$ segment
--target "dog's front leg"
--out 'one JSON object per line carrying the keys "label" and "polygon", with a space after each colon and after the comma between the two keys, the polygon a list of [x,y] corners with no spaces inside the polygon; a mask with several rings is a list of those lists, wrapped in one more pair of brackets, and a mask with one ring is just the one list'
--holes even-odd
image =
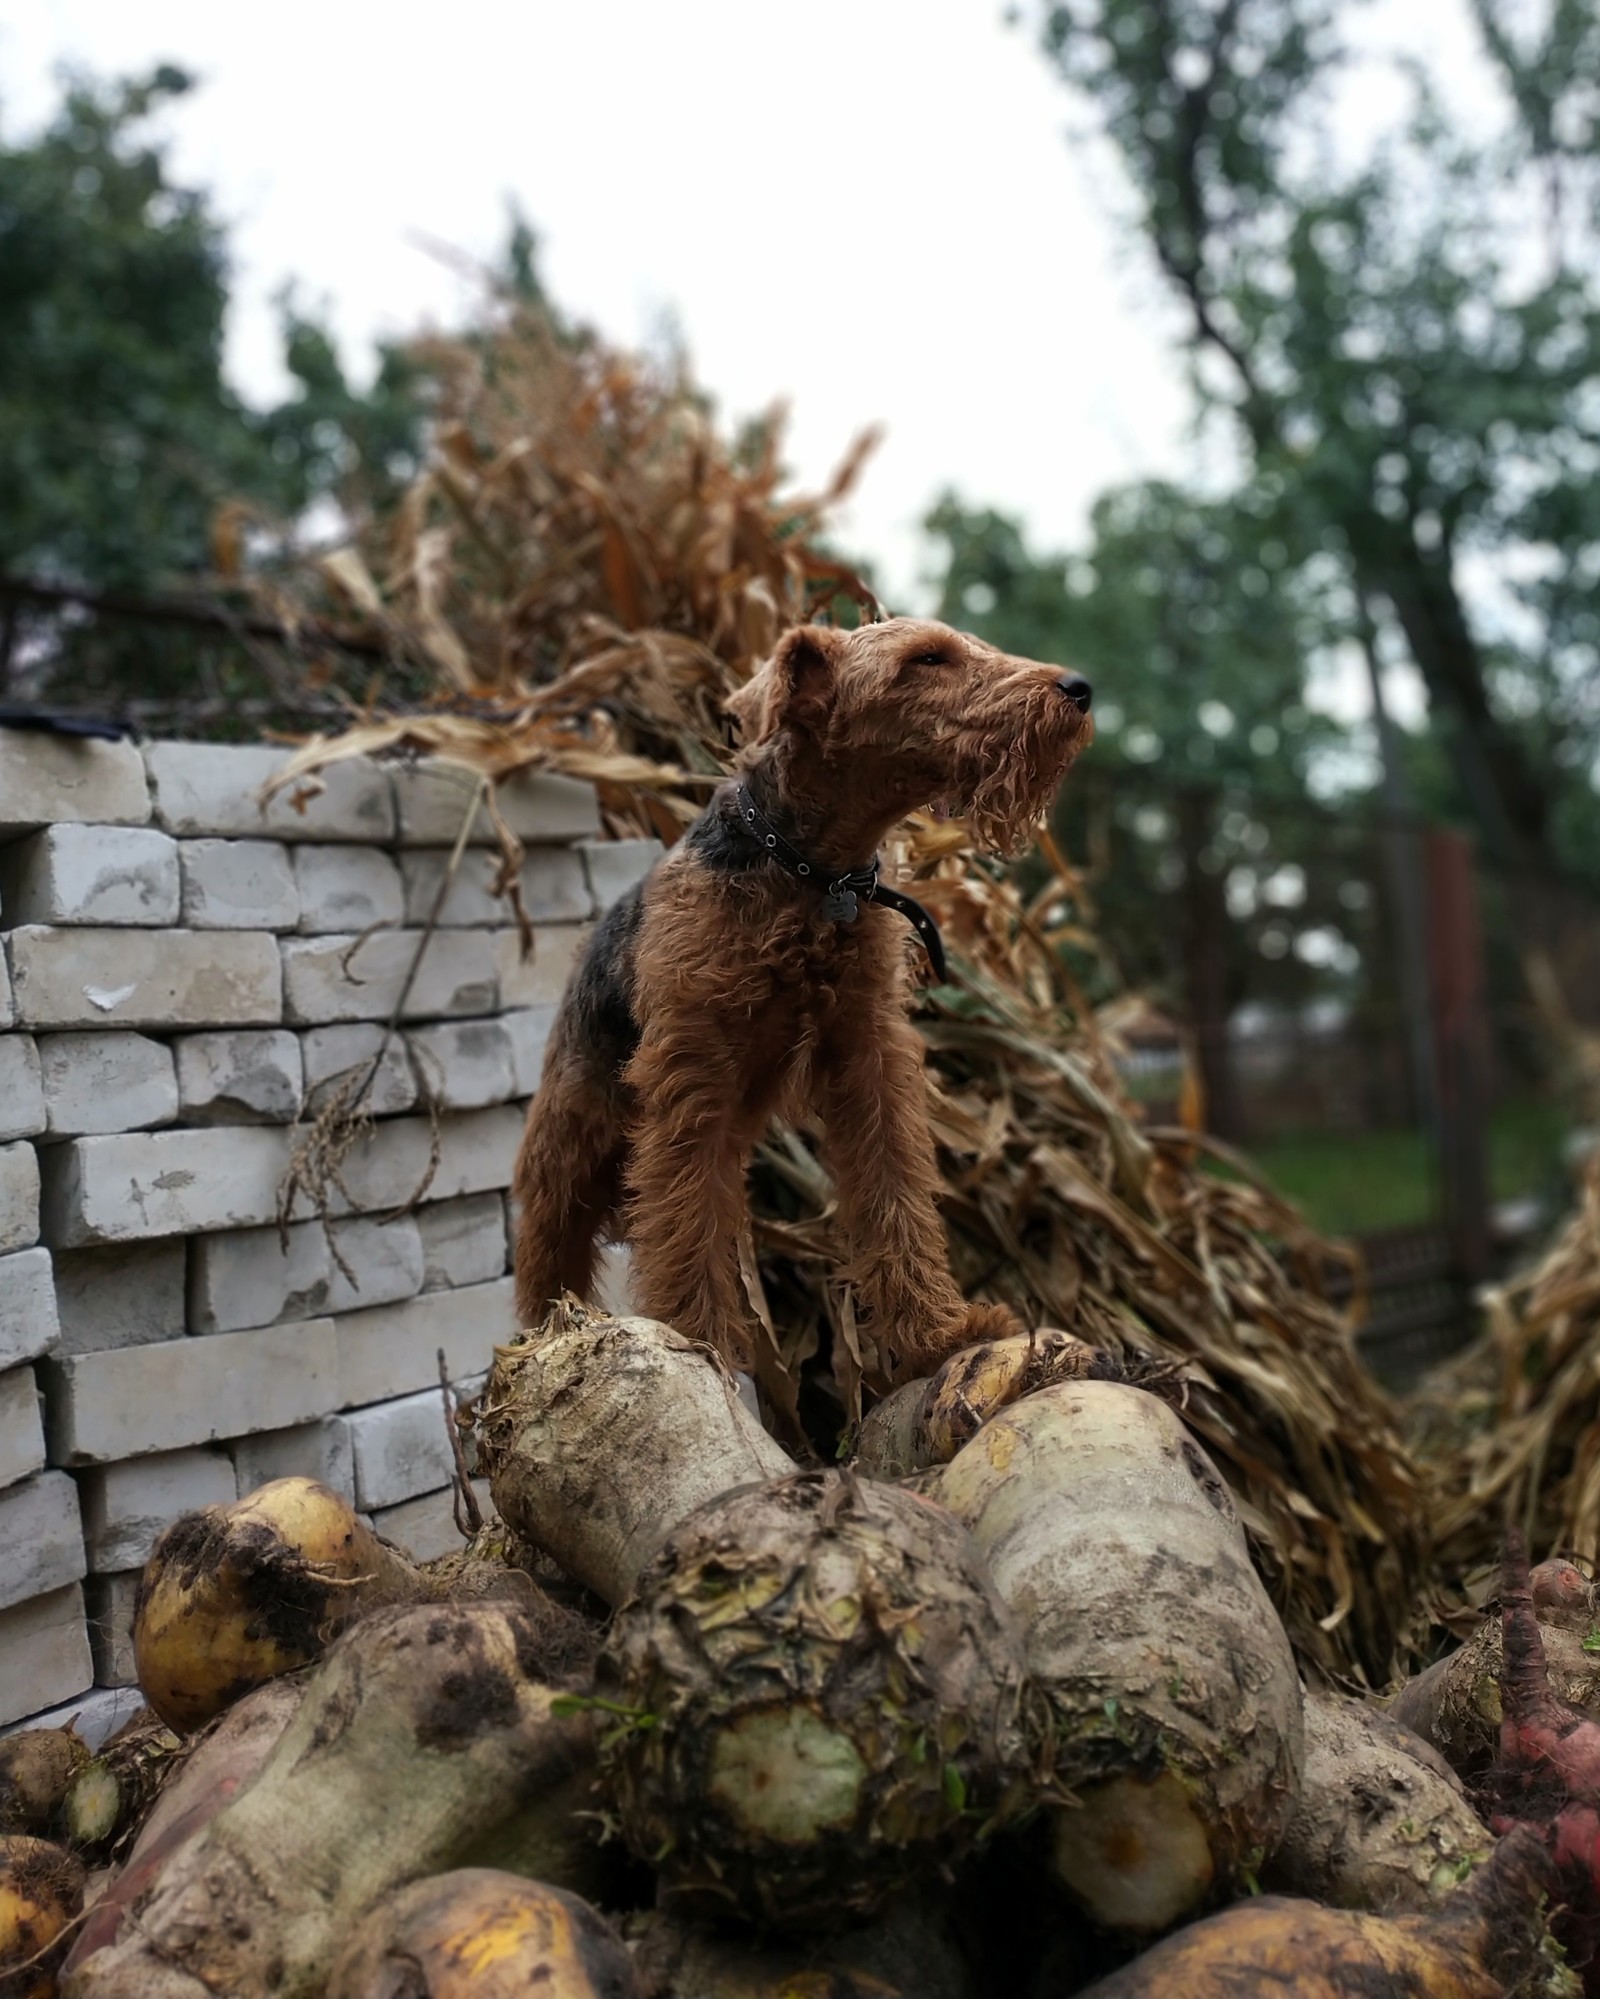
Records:
{"label": "dog's front leg", "polygon": [[950,1273],[946,1235],[936,1201],[940,1180],[926,1108],[922,1042],[905,1016],[884,1008],[821,1052],[816,1071],[817,1099],[825,1123],[824,1154],[837,1186],[839,1223],[847,1238],[850,1275],[868,1315],[866,1328],[893,1357],[892,1371],[899,1379],[929,1371],[946,1355],[967,1345],[1023,1330],[1006,1306],[967,1303]]}
{"label": "dog's front leg", "polygon": [[703,1017],[654,1021],[626,1070],[636,1106],[626,1183],[632,1290],[642,1313],[718,1350],[735,1367],[750,1368],[752,1323],[740,1286],[736,1245],[747,1209],[743,1175],[760,1124],[732,1051],[737,1039],[711,1033]]}

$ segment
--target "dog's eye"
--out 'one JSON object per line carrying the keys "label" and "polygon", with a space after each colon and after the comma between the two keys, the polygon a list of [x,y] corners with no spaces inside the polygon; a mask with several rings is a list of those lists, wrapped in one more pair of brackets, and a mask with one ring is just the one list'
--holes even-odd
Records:
{"label": "dog's eye", "polygon": [[939,649],[932,649],[913,656],[906,663],[917,666],[944,666],[950,663],[949,654]]}

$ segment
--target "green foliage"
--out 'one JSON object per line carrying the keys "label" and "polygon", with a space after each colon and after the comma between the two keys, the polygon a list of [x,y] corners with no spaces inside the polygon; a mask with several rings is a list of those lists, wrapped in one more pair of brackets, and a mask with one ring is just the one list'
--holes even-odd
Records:
{"label": "green foliage", "polygon": [[1407,651],[1422,675],[1464,808],[1493,852],[1510,861],[1597,865],[1591,774],[1600,750],[1600,628],[1591,604],[1600,562],[1600,406],[1593,393],[1600,300],[1593,91],[1600,53],[1592,0],[1556,0],[1543,38],[1529,43],[1522,13],[1499,0],[1474,0],[1508,96],[1502,130],[1459,135],[1424,74],[1410,72],[1410,111],[1362,160],[1345,157],[1334,107],[1350,84],[1339,0],[1073,0],[1038,12],[1042,44],[1065,78],[1087,93],[1131,177],[1141,230],[1187,311],[1196,384],[1248,453],[1251,490],[1271,502],[1291,566],[1319,560],[1337,571],[1352,633],[1364,610]]}
{"label": "green foliage", "polygon": [[945,496],[924,524],[941,549],[939,614],[1018,654],[1072,662],[1096,685],[1097,759],[1158,768],[1166,784],[1245,783],[1254,795],[1293,801],[1304,797],[1310,763],[1342,741],[1342,730],[1303,701],[1307,658],[1328,636],[1318,607],[1289,568],[1286,544],[1246,501],[1205,502],[1170,484],[1157,482],[1111,491],[1093,509],[1090,541],[1082,556],[1033,557],[1016,522],[991,511],[966,511],[954,496]]}
{"label": "green foliage", "polygon": [[[210,568],[209,529],[223,502],[242,501],[263,522],[292,522],[318,497],[381,492],[409,468],[418,424],[404,360],[388,354],[369,394],[353,390],[323,329],[285,304],[286,357],[296,390],[278,410],[250,410],[225,380],[222,364],[228,273],[223,234],[202,193],[172,184],[162,146],[149,135],[152,117],[191,87],[183,72],[165,65],[144,80],[103,87],[74,82],[49,126],[31,142],[0,147],[0,573],[105,592],[152,594],[195,579]],[[87,617],[23,622],[0,607],[0,686],[25,667],[29,685],[148,694],[181,690],[218,669],[187,635]]]}

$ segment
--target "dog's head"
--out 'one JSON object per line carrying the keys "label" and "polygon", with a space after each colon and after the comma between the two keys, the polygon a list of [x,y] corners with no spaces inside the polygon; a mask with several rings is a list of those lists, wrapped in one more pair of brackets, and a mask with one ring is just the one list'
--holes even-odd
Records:
{"label": "dog's head", "polygon": [[981,640],[935,621],[899,618],[850,630],[805,625],[786,632],[770,660],[725,704],[739,724],[747,755],[787,733],[797,744],[814,746],[852,785],[877,786],[903,812],[927,800],[941,813],[962,816],[982,843],[1006,852],[1025,842],[1067,768],[1092,737],[1089,682],[1067,669],[1005,654]]}

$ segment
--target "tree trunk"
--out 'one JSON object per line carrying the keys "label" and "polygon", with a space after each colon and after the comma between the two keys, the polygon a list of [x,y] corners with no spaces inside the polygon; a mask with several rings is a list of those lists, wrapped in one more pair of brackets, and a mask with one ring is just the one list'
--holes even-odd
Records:
{"label": "tree trunk", "polygon": [[1360,561],[1362,588],[1387,597],[1427,688],[1465,795],[1490,853],[1499,861],[1537,870],[1553,869],[1549,823],[1549,785],[1542,780],[1519,744],[1494,717],[1489,706],[1483,653],[1469,626],[1446,553],[1430,558],[1406,540]]}

